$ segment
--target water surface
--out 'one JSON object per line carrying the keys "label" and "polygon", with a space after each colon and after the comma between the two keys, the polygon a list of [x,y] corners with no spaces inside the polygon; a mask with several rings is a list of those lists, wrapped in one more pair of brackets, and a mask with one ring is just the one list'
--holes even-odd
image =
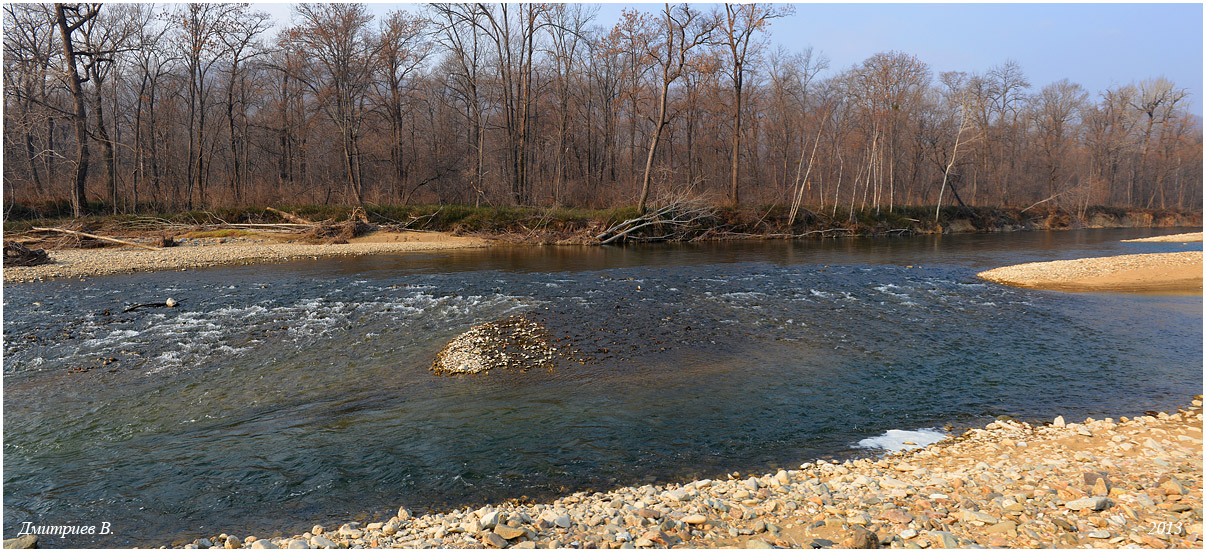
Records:
{"label": "water surface", "polygon": [[[1118,415],[1181,406],[1202,389],[1202,296],[1077,294],[1010,288],[977,280],[976,271],[1018,262],[1200,248],[1201,244],[1124,244],[1117,240],[1170,231],[1090,230],[1084,231],[604,248],[526,247],[330,259],[5,286],[4,316],[4,532],[13,536],[23,520],[45,525],[113,523],[113,536],[54,539],[48,546],[150,546],[220,532],[265,537],[387,512],[403,505],[420,511],[518,497],[545,498],[577,490],[787,467],[818,457],[864,453],[858,442],[894,430],[977,424],[1002,414],[1025,419]],[[562,354],[556,369],[448,379],[429,374],[430,359],[448,339],[476,324],[523,312],[546,324]],[[121,312],[126,304],[179,300],[178,308]]]}

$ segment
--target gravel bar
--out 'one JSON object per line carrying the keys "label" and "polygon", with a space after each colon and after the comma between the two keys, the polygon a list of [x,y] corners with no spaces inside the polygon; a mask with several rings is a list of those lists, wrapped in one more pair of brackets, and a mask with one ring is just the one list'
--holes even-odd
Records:
{"label": "gravel bar", "polygon": [[318,245],[291,243],[220,244],[172,247],[156,251],[130,248],[74,249],[48,252],[54,263],[31,267],[4,267],[3,282],[26,282],[58,278],[79,278],[142,271],[183,270],[224,265],[278,262],[296,259],[333,256],[366,255],[401,252],[484,247],[489,243],[479,238],[447,236],[443,238],[429,241],[409,241],[374,243],[323,244]]}
{"label": "gravel bar", "polygon": [[837,463],[821,460],[767,475],[728,474],[718,479],[657,486],[626,487],[604,492],[579,492],[546,504],[499,504],[416,517],[403,505],[393,517],[362,525],[354,522],[329,529],[319,525],[291,537],[258,538],[224,533],[195,540],[183,548],[603,548],[986,548],[1202,548],[1203,421],[1200,396],[1179,412],[1068,423],[1061,417],[1041,424],[1002,419],[920,449]]}

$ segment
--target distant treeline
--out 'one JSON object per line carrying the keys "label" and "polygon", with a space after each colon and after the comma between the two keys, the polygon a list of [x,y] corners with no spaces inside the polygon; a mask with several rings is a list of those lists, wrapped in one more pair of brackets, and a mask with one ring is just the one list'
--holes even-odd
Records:
{"label": "distant treeline", "polygon": [[819,50],[792,52],[770,46],[776,20],[808,5],[667,5],[651,15],[626,10],[618,22],[598,20],[594,6],[579,4],[432,4],[413,14],[397,10],[378,20],[361,4],[296,4],[290,26],[278,32],[270,17],[244,4],[8,4],[4,5],[4,179],[6,207],[68,201],[77,217],[98,201],[107,212],[168,211],[252,204],[438,204],[617,207],[691,196],[719,205],[793,205],[810,213],[857,213],[933,204],[1025,208],[1037,205],[1083,214],[1092,205],[1196,210],[1202,203],[1202,125],[1188,110],[1187,91],[1160,77],[1090,93],[1068,79],[1033,87],[1018,64],[1007,60],[980,73],[938,72],[907,52],[883,52],[849,68],[831,68]]}

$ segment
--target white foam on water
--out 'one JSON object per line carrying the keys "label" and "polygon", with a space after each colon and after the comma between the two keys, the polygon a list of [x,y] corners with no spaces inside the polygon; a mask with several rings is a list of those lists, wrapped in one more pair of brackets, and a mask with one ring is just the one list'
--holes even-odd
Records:
{"label": "white foam on water", "polygon": [[873,448],[882,449],[889,452],[895,452],[905,450],[919,449],[947,438],[947,434],[933,428],[922,428],[914,431],[904,430],[889,430],[882,435],[863,439],[858,442],[855,448]]}

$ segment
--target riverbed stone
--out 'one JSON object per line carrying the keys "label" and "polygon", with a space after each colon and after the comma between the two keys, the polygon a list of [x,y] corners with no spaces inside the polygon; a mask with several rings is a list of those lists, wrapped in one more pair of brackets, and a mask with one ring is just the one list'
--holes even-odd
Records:
{"label": "riverbed stone", "polygon": [[511,540],[517,538],[526,534],[524,530],[500,523],[495,525],[494,529],[494,533],[507,540]]}
{"label": "riverbed stone", "polygon": [[1085,498],[1069,501],[1064,505],[1071,510],[1080,510],[1089,509],[1097,511],[1104,510],[1110,507],[1112,503],[1108,497],[1101,496]]}
{"label": "riverbed stone", "polygon": [[316,548],[336,548],[337,544],[333,541],[323,536],[319,535],[314,535],[310,540],[311,545]]}
{"label": "riverbed stone", "polygon": [[508,544],[508,541],[502,537],[494,533],[485,533],[480,540],[485,544],[494,548],[507,548]]}

